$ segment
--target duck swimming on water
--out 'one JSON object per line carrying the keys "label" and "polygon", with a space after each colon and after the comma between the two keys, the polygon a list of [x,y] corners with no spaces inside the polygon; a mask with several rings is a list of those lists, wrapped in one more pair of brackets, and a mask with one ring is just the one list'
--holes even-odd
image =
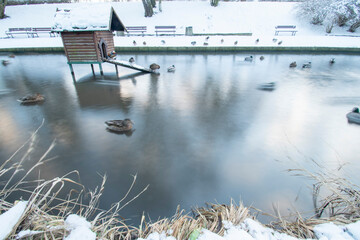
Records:
{"label": "duck swimming on water", "polygon": [[360,116],[359,109],[358,107],[354,107],[351,112],[347,113],[346,116],[347,118],[349,123],[353,123],[360,124]]}
{"label": "duck swimming on water", "polygon": [[170,72],[175,72],[175,65],[170,65],[172,66],[168,67],[167,71]]}
{"label": "duck swimming on water", "polygon": [[311,62],[307,62],[309,63],[304,63],[302,67],[303,68],[311,68],[312,64],[311,66]]}
{"label": "duck swimming on water", "polygon": [[291,62],[289,66],[290,68],[294,68],[298,66],[297,65],[296,61],[292,62]]}
{"label": "duck swimming on water", "polygon": [[250,57],[246,57],[245,56],[244,61],[252,62],[253,60],[253,56],[248,56]]}
{"label": "duck swimming on water", "polygon": [[154,71],[161,68],[160,67],[158,64],[154,63],[153,63],[148,67],[152,70]]}
{"label": "duck swimming on water", "polygon": [[22,104],[27,104],[43,102],[45,99],[45,97],[39,93],[37,93],[33,95],[28,95],[17,100]]}
{"label": "duck swimming on water", "polygon": [[2,60],[2,65],[7,66],[9,63],[10,65],[10,61],[6,60]]}
{"label": "duck swimming on water", "polygon": [[107,128],[106,129],[111,131],[118,132],[124,132],[132,130],[134,123],[129,119],[127,118],[123,120],[111,120],[105,121],[105,123],[107,126]]}

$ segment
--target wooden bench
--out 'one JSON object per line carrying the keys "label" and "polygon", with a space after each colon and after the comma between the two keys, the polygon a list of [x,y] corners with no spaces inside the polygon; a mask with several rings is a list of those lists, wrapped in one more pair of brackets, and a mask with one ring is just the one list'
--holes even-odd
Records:
{"label": "wooden bench", "polygon": [[32,37],[31,28],[9,28],[7,32],[6,30],[5,32],[8,37],[14,38],[14,35],[19,34],[26,34],[28,38]]}
{"label": "wooden bench", "polygon": [[130,26],[126,27],[126,28],[128,36],[132,35],[132,34],[136,35],[137,34],[138,36],[138,33],[141,33],[143,37],[145,35],[143,34],[147,31],[147,27],[145,26]]}
{"label": "wooden bench", "polygon": [[293,37],[294,35],[295,37],[296,31],[297,33],[296,26],[292,25],[291,25],[279,25],[275,27],[275,35],[278,35],[280,31],[281,32],[291,32]]}
{"label": "wooden bench", "polygon": [[56,33],[54,31],[53,32],[51,27],[36,27],[31,29],[32,35],[32,37],[39,37],[38,33],[49,33],[50,37],[56,37]]}
{"label": "wooden bench", "polygon": [[176,27],[177,26],[155,26],[155,30],[156,36],[161,35],[158,33],[170,33],[174,35],[175,37]]}

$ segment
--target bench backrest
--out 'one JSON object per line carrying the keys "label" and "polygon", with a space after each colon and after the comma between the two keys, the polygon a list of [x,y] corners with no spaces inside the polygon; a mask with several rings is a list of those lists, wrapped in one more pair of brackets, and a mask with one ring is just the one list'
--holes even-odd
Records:
{"label": "bench backrest", "polygon": [[145,26],[129,26],[125,28],[128,30],[145,30],[148,28]]}
{"label": "bench backrest", "polygon": [[31,28],[9,28],[8,30],[9,32],[24,31],[31,31]]}
{"label": "bench backrest", "polygon": [[176,29],[176,26],[155,26],[155,29]]}
{"label": "bench backrest", "polygon": [[294,29],[297,27],[293,25],[280,25],[275,27],[277,29]]}
{"label": "bench backrest", "polygon": [[51,27],[40,27],[36,28],[32,28],[33,31],[38,31],[36,32],[41,31],[51,31]]}

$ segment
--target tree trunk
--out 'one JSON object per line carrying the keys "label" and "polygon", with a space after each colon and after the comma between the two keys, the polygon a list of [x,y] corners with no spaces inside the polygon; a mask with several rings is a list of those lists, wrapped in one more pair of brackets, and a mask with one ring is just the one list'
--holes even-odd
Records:
{"label": "tree trunk", "polygon": [[145,17],[152,17],[153,15],[153,10],[152,6],[150,2],[150,0],[142,0],[145,12]]}
{"label": "tree trunk", "polygon": [[152,7],[155,8],[156,6],[156,1],[154,0],[150,0]]}
{"label": "tree trunk", "polygon": [[218,6],[219,0],[210,0],[210,5],[214,7]]}
{"label": "tree trunk", "polygon": [[353,32],[355,32],[358,27],[359,29],[360,25],[360,20],[358,20],[358,21],[351,25],[348,31]]}
{"label": "tree trunk", "polygon": [[8,0],[0,0],[0,19],[6,18],[5,17],[5,8],[7,1]]}

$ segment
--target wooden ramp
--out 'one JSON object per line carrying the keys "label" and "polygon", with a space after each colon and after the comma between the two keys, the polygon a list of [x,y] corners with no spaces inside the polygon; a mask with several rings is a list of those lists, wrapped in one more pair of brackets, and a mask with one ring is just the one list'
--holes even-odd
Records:
{"label": "wooden ramp", "polygon": [[156,73],[155,71],[148,68],[143,67],[134,63],[131,63],[127,61],[121,60],[116,60],[104,59],[105,62],[125,67],[136,70],[146,73]]}

